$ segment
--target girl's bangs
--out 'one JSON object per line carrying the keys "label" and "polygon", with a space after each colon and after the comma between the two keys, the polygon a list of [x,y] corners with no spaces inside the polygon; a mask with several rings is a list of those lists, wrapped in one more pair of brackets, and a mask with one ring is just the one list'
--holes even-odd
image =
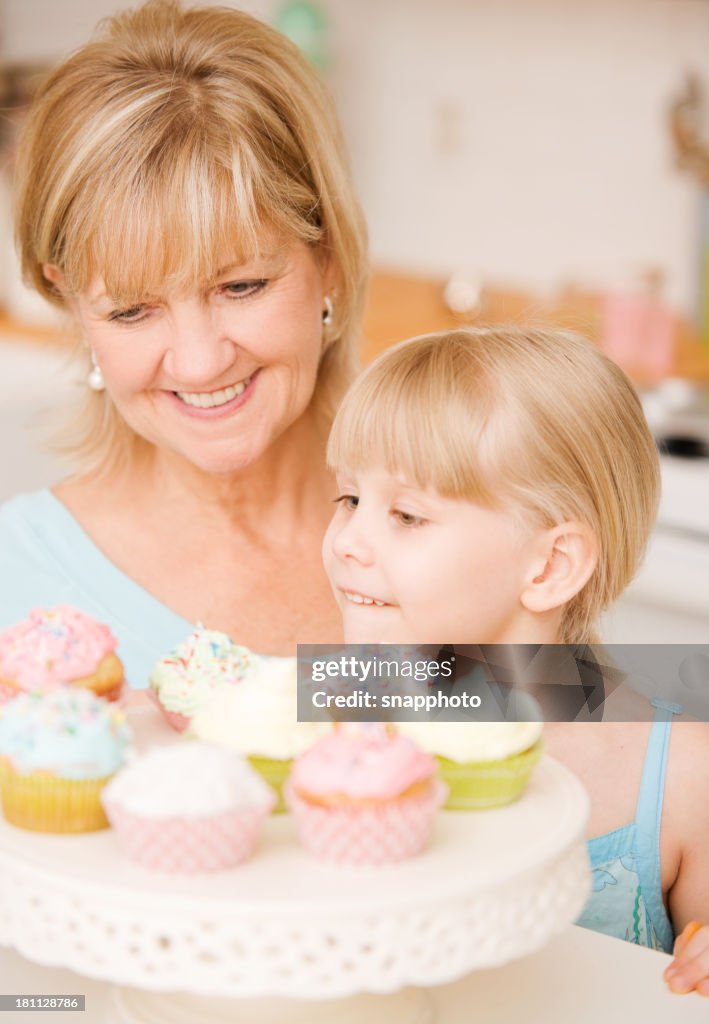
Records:
{"label": "girl's bangs", "polygon": [[486,419],[482,403],[476,403],[472,395],[465,396],[454,384],[437,379],[425,362],[416,367],[389,366],[386,361],[364,374],[351,388],[337,414],[328,443],[327,462],[336,471],[362,471],[375,464],[423,490],[430,488],[446,497],[467,500],[489,506],[496,502],[484,465]]}

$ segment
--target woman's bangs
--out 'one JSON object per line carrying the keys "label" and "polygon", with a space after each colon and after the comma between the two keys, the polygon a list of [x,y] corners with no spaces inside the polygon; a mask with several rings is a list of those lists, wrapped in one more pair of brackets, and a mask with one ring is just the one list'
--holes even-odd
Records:
{"label": "woman's bangs", "polygon": [[262,215],[265,204],[243,160],[234,157],[231,168],[208,158],[203,146],[187,155],[166,153],[152,167],[142,166],[131,177],[115,175],[94,196],[93,211],[101,211],[100,221],[88,234],[84,246],[70,245],[71,251],[82,253],[81,266],[66,269],[76,291],[82,291],[97,274],[103,278],[107,292],[117,303],[130,304],[171,291],[181,293],[210,283],[222,267],[247,264],[258,258],[264,246],[272,247],[274,236],[293,235],[293,226]]}

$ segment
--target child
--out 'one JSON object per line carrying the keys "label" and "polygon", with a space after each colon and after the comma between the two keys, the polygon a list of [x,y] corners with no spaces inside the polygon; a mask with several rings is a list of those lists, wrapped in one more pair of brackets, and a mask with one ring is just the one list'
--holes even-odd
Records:
{"label": "child", "polygon": [[[417,338],[386,352],[354,383],[336,417],[328,447],[328,461],[338,474],[338,507],[323,543],[325,565],[343,617],[347,643],[589,643],[599,614],[620,595],[638,569],[655,517],[659,492],[659,460],[637,396],[621,370],[588,341],[562,332],[502,328],[451,332]],[[681,928],[666,977],[673,991],[709,992],[709,927],[698,927],[691,917],[709,918],[709,816],[704,809],[709,788],[709,729],[702,723],[676,723],[670,740],[670,719],[681,708],[659,701],[655,722],[547,723],[546,748],[582,777],[593,801],[589,829],[594,891],[579,923],[668,952]]]}

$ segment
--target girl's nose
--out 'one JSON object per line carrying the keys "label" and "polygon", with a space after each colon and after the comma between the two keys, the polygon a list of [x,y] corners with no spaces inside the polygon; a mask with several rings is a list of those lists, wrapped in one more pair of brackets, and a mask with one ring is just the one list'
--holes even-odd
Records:
{"label": "girl's nose", "polygon": [[339,559],[356,561],[364,565],[371,565],[375,559],[375,547],[371,529],[367,529],[364,516],[355,509],[349,515],[347,519],[332,531],[332,546],[333,552]]}
{"label": "girl's nose", "polygon": [[217,383],[224,384],[222,378],[235,359],[235,343],[221,328],[219,318],[211,307],[195,299],[182,301],[173,306],[167,327],[170,335],[164,358],[164,366],[172,381],[186,390],[198,390]]}

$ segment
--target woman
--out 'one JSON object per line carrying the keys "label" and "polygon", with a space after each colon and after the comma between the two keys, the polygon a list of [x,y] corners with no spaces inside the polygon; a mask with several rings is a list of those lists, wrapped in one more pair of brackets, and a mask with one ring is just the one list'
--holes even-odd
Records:
{"label": "woman", "polygon": [[294,46],[276,32],[241,12],[224,8],[183,9],[171,0],[155,0],[109,20],[102,35],[76,53],[50,75],[31,109],[20,156],[18,233],[24,274],[45,297],[64,306],[77,320],[86,349],[87,405],[75,425],[70,448],[79,458],[79,472],[49,491],[17,497],[0,509],[0,627],[40,605],[72,603],[112,625],[133,686],[145,686],[151,664],[199,621],[265,654],[293,654],[297,642],[337,641],[342,627],[320,563],[320,546],[335,495],[324,461],[324,447],[333,410],[356,367],[355,344],[365,290],[365,230],[347,173],[336,117],[321,83]]}

